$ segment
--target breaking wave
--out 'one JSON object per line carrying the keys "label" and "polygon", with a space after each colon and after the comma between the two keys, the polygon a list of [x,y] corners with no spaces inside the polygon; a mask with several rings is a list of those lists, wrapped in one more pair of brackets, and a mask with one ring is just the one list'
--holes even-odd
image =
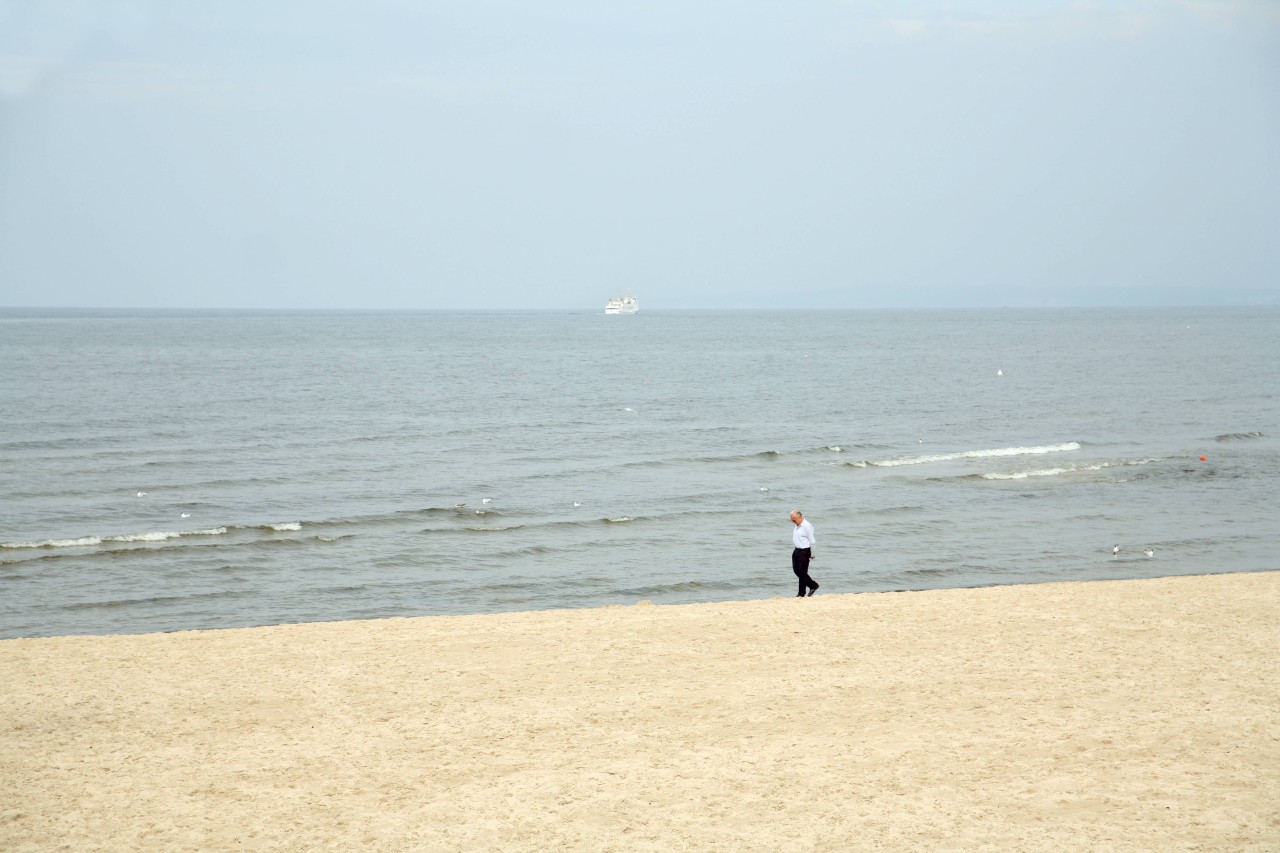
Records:
{"label": "breaking wave", "polygon": [[47,549],[77,547],[90,547],[111,543],[135,543],[158,542],[194,536],[214,536],[228,533],[228,527],[218,527],[209,529],[181,532],[174,531],[150,532],[110,536],[90,536],[71,539],[55,539],[30,542],[8,542],[0,543],[0,548],[17,550],[22,549]]}
{"label": "breaking wave", "polygon": [[982,479],[991,480],[1017,480],[1035,477],[1054,476],[1078,471],[1099,470],[1107,466],[1099,465],[1097,466],[1088,466],[1081,468],[1057,468],[1009,473],[991,473],[979,475]]}
{"label": "breaking wave", "polygon": [[1091,465],[1050,468],[1016,472],[998,473],[990,473],[977,475],[980,479],[991,480],[1020,480],[1035,477],[1043,477],[1067,474],[1098,471],[1115,467],[1139,466],[1161,461],[1154,458],[1130,460],[1114,462],[1104,462]]}
{"label": "breaking wave", "polygon": [[1077,441],[1041,446],[999,448],[956,452],[952,453],[897,457],[883,460],[868,460],[845,464],[856,467],[891,467],[924,464],[974,458],[1003,457],[1044,454],[1075,451],[1079,450],[1081,446]]}
{"label": "breaking wave", "polygon": [[1221,442],[1247,440],[1251,440],[1258,439],[1263,437],[1262,433],[1258,431],[1253,431],[1245,433],[1232,433],[1222,434],[1214,437],[1215,441]]}

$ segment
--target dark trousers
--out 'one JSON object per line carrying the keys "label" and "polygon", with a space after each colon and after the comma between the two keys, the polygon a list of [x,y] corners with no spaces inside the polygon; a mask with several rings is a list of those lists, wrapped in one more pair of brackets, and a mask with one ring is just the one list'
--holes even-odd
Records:
{"label": "dark trousers", "polygon": [[792,558],[792,568],[799,581],[798,596],[805,596],[808,589],[817,589],[819,585],[811,579],[808,573],[808,568],[811,557],[811,549],[805,548],[803,549],[793,549]]}

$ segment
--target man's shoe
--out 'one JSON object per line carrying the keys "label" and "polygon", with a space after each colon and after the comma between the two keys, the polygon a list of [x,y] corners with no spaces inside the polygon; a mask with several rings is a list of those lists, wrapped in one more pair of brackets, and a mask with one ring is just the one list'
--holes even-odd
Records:
{"label": "man's shoe", "polygon": [[819,585],[815,584],[815,586],[810,589],[808,593],[808,597],[810,597],[819,589]]}

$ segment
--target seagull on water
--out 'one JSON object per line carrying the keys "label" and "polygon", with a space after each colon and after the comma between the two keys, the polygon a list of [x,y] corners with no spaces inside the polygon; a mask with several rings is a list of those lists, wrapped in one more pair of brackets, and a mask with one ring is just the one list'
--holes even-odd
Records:
{"label": "seagull on water", "polygon": [[1112,553],[1113,557],[1117,557],[1121,547],[1117,544],[1113,546]]}
{"label": "seagull on water", "polygon": [[1154,556],[1154,549],[1148,548],[1144,550],[1145,556],[1149,558]]}
{"label": "seagull on water", "polygon": [[188,512],[184,512],[180,514],[181,519],[182,518],[188,518],[192,515]]}
{"label": "seagull on water", "polygon": [[138,491],[136,494],[138,498],[145,497],[148,493],[144,491]]}

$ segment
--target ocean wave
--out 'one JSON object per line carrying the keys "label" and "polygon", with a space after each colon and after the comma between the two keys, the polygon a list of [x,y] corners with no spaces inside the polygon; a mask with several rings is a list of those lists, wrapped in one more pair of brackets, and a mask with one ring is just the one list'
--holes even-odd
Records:
{"label": "ocean wave", "polygon": [[238,590],[220,590],[210,592],[175,595],[79,602],[47,608],[51,609],[72,611],[120,608],[134,606],[145,606],[195,602],[197,601],[240,598],[250,593]]}
{"label": "ocean wave", "polygon": [[296,532],[302,529],[302,522],[286,522],[284,523],[278,523],[263,525],[263,528],[269,530],[276,532]]}
{"label": "ocean wave", "polygon": [[731,590],[741,588],[743,584],[736,580],[709,581],[705,580],[691,580],[678,582],[620,589],[613,593],[620,596],[639,597],[659,596],[670,593],[685,593],[718,590]]}
{"label": "ocean wave", "polygon": [[623,523],[632,521],[633,519],[628,516],[621,516],[617,517],[606,517],[601,520],[607,523]]}
{"label": "ocean wave", "polygon": [[[463,504],[446,507],[428,507],[318,520],[303,519],[298,523],[307,528],[321,528],[404,524],[407,521],[424,517],[470,515],[475,511]],[[497,512],[492,510],[483,510],[491,514]]]}
{"label": "ocean wave", "polygon": [[[83,447],[85,443],[85,439],[81,437],[63,437],[65,438],[0,442],[0,449],[7,453],[17,451],[44,450],[71,449]],[[107,443],[110,439],[98,439],[102,443]]]}
{"label": "ocean wave", "polygon": [[[774,461],[790,454],[790,452],[774,450],[764,450],[763,451],[735,454],[656,458],[626,462],[613,466],[618,469],[640,468],[641,469],[685,466],[692,463],[705,464],[729,464],[750,461]],[[561,476],[570,475],[576,472],[566,472]]]}
{"label": "ocean wave", "polygon": [[943,577],[957,573],[956,567],[942,567],[938,568],[918,567],[900,572],[900,576],[907,578],[930,578]]}
{"label": "ocean wave", "polygon": [[1081,446],[1078,442],[1072,441],[1063,443],[1040,446],[1023,446],[955,452],[951,453],[899,457],[883,460],[867,460],[845,464],[857,467],[893,467],[951,461],[962,459],[1035,455],[1079,450]]}
{"label": "ocean wave", "polygon": [[1019,480],[1034,477],[1054,476],[1066,473],[1072,473],[1076,471],[1091,470],[1100,470],[1106,465],[1090,466],[1083,468],[1056,468],[1007,473],[991,473],[979,475],[980,479],[993,480]]}
{"label": "ocean wave", "polygon": [[[531,545],[523,547],[508,549],[495,552],[495,556],[506,559],[539,556],[553,553],[558,549],[552,546],[544,545]],[[578,583],[583,582],[583,579],[578,579]]]}
{"label": "ocean wave", "polygon": [[899,506],[887,507],[875,510],[872,514],[876,515],[889,515],[904,514],[921,511],[925,507],[913,505],[901,505]]}
{"label": "ocean wave", "polygon": [[[784,450],[765,450],[735,454],[687,456],[674,456],[621,462],[611,467],[617,470],[630,469],[648,469],[686,466],[692,464],[720,465],[725,464],[740,464],[746,462],[771,462],[787,458],[817,453],[848,453],[851,449],[866,450],[888,450],[891,446],[871,443],[856,443],[858,444],[828,445],[800,449]],[[576,476],[580,471],[566,471],[552,474],[539,475],[541,479]]]}
{"label": "ocean wave", "polygon": [[227,533],[229,528],[220,527],[193,531],[161,531],[109,536],[90,536],[71,539],[55,539],[32,542],[10,542],[0,543],[0,548],[6,549],[23,550],[48,549],[78,547],[91,547],[109,543],[135,543],[158,542],[193,536],[213,536]]}
{"label": "ocean wave", "polygon": [[1230,433],[1219,435],[1214,437],[1214,441],[1222,442],[1259,439],[1263,437],[1262,433],[1258,431],[1243,433]]}
{"label": "ocean wave", "polygon": [[521,529],[525,526],[521,524],[517,525],[496,527],[484,527],[470,526],[464,529],[469,531],[482,532],[501,532]]}
{"label": "ocean wave", "polygon": [[156,532],[103,537],[103,542],[157,542],[189,536],[212,536],[226,534],[229,528],[223,527],[183,532]]}
{"label": "ocean wave", "polygon": [[90,536],[73,539],[45,540],[34,542],[8,542],[0,543],[0,548],[7,549],[31,549],[73,547],[85,547],[99,545],[103,542],[102,537]]}
{"label": "ocean wave", "polygon": [[1139,466],[1161,461],[1155,458],[1133,460],[1124,460],[1116,462],[1103,462],[1091,465],[1038,469],[1018,472],[998,473],[991,473],[976,475],[979,479],[992,480],[1018,480],[1036,477],[1054,476],[1066,474],[1098,471],[1114,467]]}
{"label": "ocean wave", "polygon": [[775,450],[765,450],[757,452],[722,455],[709,455],[690,457],[673,457],[642,462],[628,463],[619,467],[652,467],[681,466],[691,463],[702,463],[711,464],[734,463],[756,460],[775,460],[784,456],[783,452]]}

